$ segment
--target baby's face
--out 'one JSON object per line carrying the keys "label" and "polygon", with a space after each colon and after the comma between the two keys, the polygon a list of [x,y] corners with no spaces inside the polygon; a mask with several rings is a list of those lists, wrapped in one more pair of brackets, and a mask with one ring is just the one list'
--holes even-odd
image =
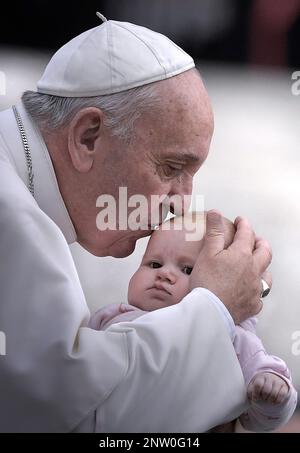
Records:
{"label": "baby's face", "polygon": [[150,311],[167,306],[179,303],[189,291],[189,283],[190,275],[202,245],[202,241],[186,241],[186,230],[177,231],[171,230],[167,231],[157,230],[152,235],[140,266],[130,281],[128,291],[128,303],[146,311]]}

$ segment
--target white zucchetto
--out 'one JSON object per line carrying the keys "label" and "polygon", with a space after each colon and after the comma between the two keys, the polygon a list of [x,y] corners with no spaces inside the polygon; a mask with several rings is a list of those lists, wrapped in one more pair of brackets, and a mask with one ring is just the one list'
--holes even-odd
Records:
{"label": "white zucchetto", "polygon": [[172,77],[188,70],[195,66],[193,59],[185,52],[168,38],[161,34],[144,27],[125,22],[106,20],[99,12],[97,14],[104,21],[101,25],[86,31],[73,39],[58,50],[51,59],[37,85],[37,92],[53,95],[67,97],[85,97],[112,94]]}

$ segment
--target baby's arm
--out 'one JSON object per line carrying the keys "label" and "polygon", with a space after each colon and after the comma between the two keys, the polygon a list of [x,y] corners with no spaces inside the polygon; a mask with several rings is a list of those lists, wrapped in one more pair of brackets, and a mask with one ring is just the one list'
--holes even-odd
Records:
{"label": "baby's arm", "polygon": [[260,339],[255,335],[253,325],[247,324],[244,327],[236,326],[236,336],[234,344],[244,376],[250,405],[249,409],[242,415],[239,420],[244,428],[251,431],[268,431],[273,430],[286,423],[292,415],[296,407],[297,399],[297,393],[292,384],[289,370],[283,360],[277,357],[267,354]]}
{"label": "baby's arm", "polygon": [[106,330],[110,325],[121,322],[127,321],[131,321],[141,316],[146,313],[146,312],[139,309],[134,306],[123,303],[118,304],[111,304],[101,308],[92,315],[89,322],[88,327],[89,327],[95,330]]}
{"label": "baby's arm", "polygon": [[247,389],[247,395],[249,400],[254,403],[257,401],[265,401],[269,403],[274,405],[283,403],[288,395],[289,391],[289,387],[286,381],[281,377],[277,375],[270,372],[263,372],[257,374],[252,380],[249,385]]}

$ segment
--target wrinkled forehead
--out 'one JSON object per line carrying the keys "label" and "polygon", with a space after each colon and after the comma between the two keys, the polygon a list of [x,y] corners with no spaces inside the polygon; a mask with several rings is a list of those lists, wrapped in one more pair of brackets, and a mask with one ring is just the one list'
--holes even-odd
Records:
{"label": "wrinkled forehead", "polygon": [[[191,153],[198,158],[200,165],[206,159],[213,130],[213,113],[209,97],[200,77],[196,71],[188,71],[175,77],[156,83],[156,89],[160,100],[156,107],[147,111],[147,121],[145,126],[145,119],[142,115],[136,122],[136,133],[139,139],[150,142],[152,145],[156,144],[157,151],[166,150],[168,151],[176,149],[179,151]],[[139,124],[141,128],[139,132],[138,128]]]}

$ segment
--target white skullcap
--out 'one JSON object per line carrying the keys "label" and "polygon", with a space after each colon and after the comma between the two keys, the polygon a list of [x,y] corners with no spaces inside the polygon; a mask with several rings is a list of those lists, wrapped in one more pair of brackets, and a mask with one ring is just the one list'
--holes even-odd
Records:
{"label": "white skullcap", "polygon": [[99,12],[97,15],[104,21],[101,25],[87,31],[74,38],[57,51],[50,61],[37,85],[37,92],[53,95],[67,97],[86,97],[116,93],[132,88],[169,78],[195,67],[193,59],[178,46],[165,36],[144,27],[138,26],[130,23],[108,20],[108,22]]}

